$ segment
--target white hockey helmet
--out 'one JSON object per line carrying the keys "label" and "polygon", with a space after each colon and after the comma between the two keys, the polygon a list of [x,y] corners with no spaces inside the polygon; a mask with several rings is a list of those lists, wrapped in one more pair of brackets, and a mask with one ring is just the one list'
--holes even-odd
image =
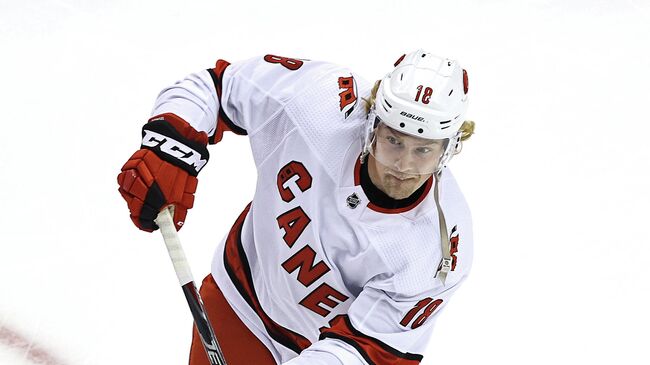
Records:
{"label": "white hockey helmet", "polygon": [[371,145],[374,131],[380,121],[394,130],[412,136],[430,140],[446,140],[446,147],[436,168],[432,172],[440,170],[460,149],[460,130],[468,104],[468,80],[466,71],[456,61],[436,56],[419,49],[400,58],[395,64],[395,68],[382,79],[376,95],[375,103],[368,116],[368,124],[366,130],[364,151],[372,153]]}

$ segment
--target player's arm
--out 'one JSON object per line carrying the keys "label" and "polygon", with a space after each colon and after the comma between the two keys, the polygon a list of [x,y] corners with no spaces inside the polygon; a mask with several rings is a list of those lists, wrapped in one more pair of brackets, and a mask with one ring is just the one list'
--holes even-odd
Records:
{"label": "player's arm", "polygon": [[369,283],[350,307],[347,314],[338,316],[330,321],[329,327],[322,328],[319,340],[285,365],[334,365],[345,364],[364,365],[368,364],[385,365],[415,365],[421,362],[436,320],[440,312],[463,280],[452,285],[444,286],[416,295],[403,296],[398,293],[392,293],[384,290],[386,286],[382,283]]}
{"label": "player's arm", "polygon": [[207,145],[219,142],[227,130],[242,135],[253,133],[281,109],[296,89],[296,80],[306,75],[303,61],[267,55],[231,64],[223,60],[217,61],[215,67],[192,74],[171,86],[162,90],[155,102],[151,118],[143,128],[143,140],[140,148],[127,162],[118,176],[119,191],[127,202],[131,213],[131,218],[137,227],[146,231],[158,229],[153,220],[162,208],[172,204],[176,207],[174,217],[177,229],[181,228],[188,210],[193,206],[194,195],[198,181],[196,177],[208,159]]}
{"label": "player's arm", "polygon": [[174,205],[174,222],[178,230],[182,227],[188,210],[193,206],[194,196],[198,182],[197,177],[209,159],[207,144],[219,141],[224,130],[232,130],[219,117],[220,106],[212,70],[206,70],[199,73],[192,74],[162,91],[157,98],[153,109],[152,116],[142,129],[142,139],[140,147],[123,166],[118,176],[119,191],[128,204],[132,221],[139,228],[149,232],[158,228],[153,220],[161,209],[169,205]]}
{"label": "player's arm", "polygon": [[[245,95],[234,95],[228,92],[223,92],[224,88],[229,91],[237,84],[242,83],[241,78],[231,73],[226,74],[226,69],[233,69],[227,61],[219,60],[214,67],[189,75],[184,79],[162,90],[156,99],[151,115],[173,114],[185,121],[197,131],[207,133],[210,145],[217,143],[222,139],[224,131],[231,131],[237,134],[243,135],[247,134],[245,128],[231,120],[226,113],[226,106],[234,103],[227,98],[245,98]],[[228,110],[230,114],[237,110]],[[245,89],[249,86],[245,85],[241,87]],[[244,108],[248,106],[238,104]]]}

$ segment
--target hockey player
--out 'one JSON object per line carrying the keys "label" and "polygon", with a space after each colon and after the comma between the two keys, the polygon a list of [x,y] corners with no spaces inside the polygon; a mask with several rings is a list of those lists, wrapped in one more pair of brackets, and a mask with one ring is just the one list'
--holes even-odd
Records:
{"label": "hockey player", "polygon": [[[328,63],[268,55],[232,64],[219,59],[214,68],[193,74],[160,92],[150,120],[144,125],[142,147],[127,161],[118,177],[119,191],[127,202],[136,227],[149,232],[158,228],[153,220],[163,207],[174,205],[174,222],[180,230],[193,203],[198,174],[209,160],[207,145],[219,142],[226,131],[248,135],[258,173],[255,195],[217,248],[210,273],[203,282],[200,293],[229,365],[270,364],[304,365],[419,364],[438,315],[468,273],[472,258],[472,230],[469,210],[447,164],[473,132],[473,122],[465,122],[468,86],[467,75],[457,62],[418,50],[400,58],[391,72],[373,85],[345,68]],[[195,330],[189,365],[203,365],[208,363]]]}

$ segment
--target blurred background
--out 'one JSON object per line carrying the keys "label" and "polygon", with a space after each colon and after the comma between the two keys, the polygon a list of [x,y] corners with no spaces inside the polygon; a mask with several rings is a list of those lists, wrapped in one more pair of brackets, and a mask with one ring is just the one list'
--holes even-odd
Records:
{"label": "blurred background", "polygon": [[[568,0],[349,1],[305,2],[253,1],[196,1],[0,0],[0,316],[0,364],[98,365],[111,364],[187,364],[192,320],[159,234],[145,234],[132,226],[125,203],[117,192],[116,176],[123,163],[140,145],[140,130],[159,91],[187,74],[213,66],[218,58],[235,61],[269,53],[290,57],[326,60],[348,66],[370,80],[381,78],[400,55],[419,48],[460,61],[470,74],[470,118],[477,122],[476,134],[450,165],[472,209],[475,228],[474,271],[441,316],[422,364],[550,364],[647,364],[650,293],[649,173],[650,151],[646,139],[650,93],[650,2],[643,0]],[[209,272],[214,247],[253,195],[256,175],[247,139],[229,133],[220,144],[211,147],[211,161],[201,175],[195,204],[180,235],[198,281]]]}

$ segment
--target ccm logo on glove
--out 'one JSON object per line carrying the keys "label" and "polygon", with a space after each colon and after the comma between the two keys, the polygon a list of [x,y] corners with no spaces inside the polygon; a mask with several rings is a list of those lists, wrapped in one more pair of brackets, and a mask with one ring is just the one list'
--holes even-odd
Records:
{"label": "ccm logo on glove", "polygon": [[[181,135],[164,119],[155,119],[143,127],[143,132],[142,148],[147,148],[152,150],[163,159],[182,168],[195,177],[203,167],[207,164],[209,156],[206,146],[196,144]],[[184,139],[185,143],[179,141]],[[193,146],[187,145],[192,143]]]}
{"label": "ccm logo on glove", "polygon": [[200,154],[189,147],[175,140],[150,130],[145,130],[145,136],[143,137],[142,144],[143,147],[158,148],[164,153],[179,160],[179,163],[184,163],[195,170],[197,175],[208,160],[202,158]]}

